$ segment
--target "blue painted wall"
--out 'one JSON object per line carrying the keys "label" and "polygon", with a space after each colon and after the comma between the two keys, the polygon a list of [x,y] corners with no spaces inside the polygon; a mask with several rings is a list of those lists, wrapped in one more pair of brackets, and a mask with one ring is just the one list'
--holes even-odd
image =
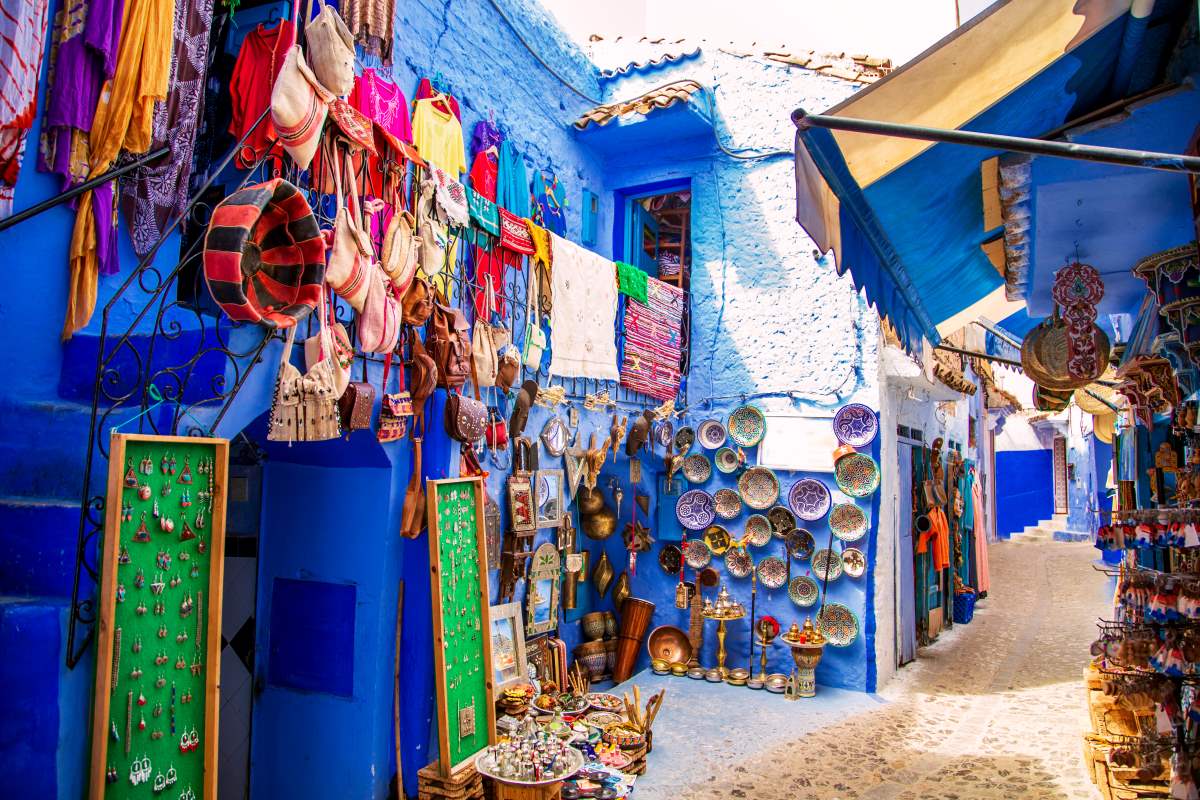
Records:
{"label": "blue painted wall", "polygon": [[997,536],[1006,539],[1043,519],[1050,519],[1054,511],[1052,452],[1048,449],[1035,450],[1000,451],[996,453],[997,521]]}

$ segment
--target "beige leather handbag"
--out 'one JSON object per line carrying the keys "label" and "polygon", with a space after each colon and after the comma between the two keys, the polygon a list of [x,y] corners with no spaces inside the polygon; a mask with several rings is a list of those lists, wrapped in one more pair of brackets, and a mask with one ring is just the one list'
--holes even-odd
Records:
{"label": "beige leather handbag", "polygon": [[290,326],[283,349],[270,417],[267,438],[272,441],[322,441],[337,438],[341,432],[332,362],[329,355],[303,374],[289,361],[296,334],[296,326]]}
{"label": "beige leather handbag", "polygon": [[318,148],[321,133],[328,114],[328,101],[332,98],[320,84],[305,59],[304,53],[299,45],[293,45],[288,51],[272,88],[271,99],[271,117],[281,144],[301,171],[308,168]]}
{"label": "beige leather handbag", "polygon": [[[323,0],[317,0],[320,10],[316,17],[305,26],[305,37],[309,57],[313,71],[320,82],[329,92],[340,97],[348,96],[353,88],[354,74],[354,45],[353,38],[338,12],[325,4]],[[311,0],[309,0],[307,18],[311,18]]]}
{"label": "beige leather handbag", "polygon": [[353,175],[344,176],[349,185],[350,195],[348,199],[343,196],[343,177],[344,167],[342,155],[339,150],[335,158],[334,174],[338,209],[335,224],[332,248],[326,272],[326,280],[336,293],[348,302],[356,312],[362,312],[366,300],[373,274],[379,270],[374,263],[372,243],[361,221],[361,207],[358,196],[357,183]]}

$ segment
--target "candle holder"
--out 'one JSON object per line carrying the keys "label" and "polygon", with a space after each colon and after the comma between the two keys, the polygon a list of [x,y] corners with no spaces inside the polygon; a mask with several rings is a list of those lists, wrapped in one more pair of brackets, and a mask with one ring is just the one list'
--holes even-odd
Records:
{"label": "candle holder", "polygon": [[722,585],[715,602],[706,600],[702,611],[703,618],[718,620],[717,634],[718,642],[717,660],[717,670],[722,681],[728,676],[729,672],[725,665],[727,653],[725,646],[725,642],[727,631],[727,622],[745,617],[745,610],[743,606],[731,597],[726,587]]}
{"label": "candle holder", "polygon": [[791,648],[795,667],[785,695],[786,699],[793,700],[814,697],[816,692],[815,670],[822,657],[826,638],[812,625],[811,618],[807,618],[802,629],[794,622],[788,631],[780,639]]}
{"label": "candle holder", "polygon": [[760,672],[752,679],[755,684],[754,688],[762,688],[766,683],[768,676],[766,669],[769,648],[774,642],[779,632],[779,625],[772,617],[766,616],[758,621],[755,641],[761,650],[760,661]]}

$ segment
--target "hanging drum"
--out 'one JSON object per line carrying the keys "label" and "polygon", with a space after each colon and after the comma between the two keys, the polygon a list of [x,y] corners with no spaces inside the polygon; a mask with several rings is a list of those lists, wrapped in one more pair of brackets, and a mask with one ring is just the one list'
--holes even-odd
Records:
{"label": "hanging drum", "polygon": [[1040,386],[1059,391],[1070,391],[1089,384],[1096,380],[1107,367],[1110,348],[1108,337],[1095,323],[1087,323],[1092,334],[1091,369],[1078,376],[1071,374],[1069,365],[1072,359],[1067,322],[1057,315],[1039,324],[1025,339],[1022,345],[1021,358],[1022,367],[1030,378]]}

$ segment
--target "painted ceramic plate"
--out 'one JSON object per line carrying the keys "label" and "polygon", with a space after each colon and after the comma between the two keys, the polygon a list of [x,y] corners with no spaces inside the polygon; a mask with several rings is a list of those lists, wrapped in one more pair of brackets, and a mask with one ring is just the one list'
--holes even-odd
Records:
{"label": "painted ceramic plate", "polygon": [[866,560],[862,551],[857,548],[851,547],[843,551],[842,558],[845,574],[852,578],[856,578],[860,577],[865,573],[866,567]]}
{"label": "painted ceramic plate", "polygon": [[753,560],[747,551],[743,548],[736,548],[728,551],[725,556],[725,561],[726,569],[730,576],[737,578],[745,578],[749,576],[754,569]]}
{"label": "painted ceramic plate", "polygon": [[792,602],[798,606],[804,608],[813,606],[818,598],[819,590],[818,585],[810,576],[796,576],[789,582],[788,595]]}
{"label": "painted ceramic plate", "polygon": [[677,518],[683,526],[691,530],[702,530],[710,526],[715,518],[714,500],[711,495],[700,489],[692,489],[680,495],[676,505]]}
{"label": "painted ceramic plate", "polygon": [[713,419],[703,421],[698,427],[696,434],[697,440],[702,447],[709,450],[714,450],[722,446],[726,440],[726,431],[723,425],[717,420]]}
{"label": "painted ceramic plate", "polygon": [[796,517],[787,507],[780,505],[775,505],[768,511],[767,516],[772,526],[774,535],[779,538],[783,538],[791,531],[796,528]]}
{"label": "painted ceramic plate", "polygon": [[663,421],[658,423],[654,426],[653,433],[654,441],[664,448],[669,447],[674,436],[673,424],[669,421]]}
{"label": "painted ceramic plate", "polygon": [[797,528],[787,534],[785,541],[788,551],[792,558],[799,560],[806,560],[810,558],[815,549],[815,539],[807,529]]}
{"label": "painted ceramic plate", "polygon": [[602,729],[608,725],[619,723],[624,721],[623,715],[612,711],[598,710],[589,712],[583,719],[583,722],[590,726]]}
{"label": "painted ceramic plate", "polygon": [[866,515],[860,507],[851,503],[840,503],[834,506],[830,514],[829,525],[832,532],[836,537],[846,542],[853,542],[859,540],[866,534],[868,527]]}
{"label": "painted ceramic plate", "polygon": [[818,581],[834,581],[841,576],[843,569],[843,564],[840,556],[829,549],[822,549],[814,552],[812,559],[812,576]]}
{"label": "painted ceramic plate", "polygon": [[692,448],[695,438],[695,433],[691,427],[683,426],[675,433],[674,442],[676,451],[680,454],[685,454]]}
{"label": "painted ceramic plate", "polygon": [[835,478],[838,488],[847,495],[858,498],[869,496],[878,489],[880,481],[880,471],[878,465],[872,457],[863,453],[857,453],[843,457],[837,461],[835,468]]}
{"label": "painted ceramic plate", "polygon": [[829,645],[836,647],[845,647],[854,642],[858,635],[859,627],[857,618],[849,608],[839,603],[826,603],[818,617],[816,626],[825,637]]}
{"label": "painted ceramic plate", "polygon": [[772,529],[769,520],[761,514],[753,514],[747,519],[744,531],[743,541],[750,546],[760,547],[770,543],[772,536]]}
{"label": "painted ceramic plate", "polygon": [[717,469],[724,474],[730,474],[736,471],[743,464],[744,459],[740,457],[737,452],[728,447],[720,447],[715,454],[714,459]]}
{"label": "painted ceramic plate", "polygon": [[734,519],[742,513],[742,500],[735,490],[728,488],[723,488],[716,491],[714,495],[715,509],[716,514],[722,518],[728,520]]}
{"label": "painted ceramic plate", "polygon": [[841,408],[835,415],[833,422],[834,433],[838,440],[857,448],[866,447],[876,438],[878,431],[878,419],[874,411],[862,404],[852,403]]}
{"label": "painted ceramic plate", "polygon": [[688,566],[693,569],[700,569],[706,567],[711,561],[712,554],[705,543],[699,539],[693,539],[686,542],[683,548],[684,557]]}
{"label": "painted ceramic plate", "polygon": [[729,416],[728,427],[729,438],[736,444],[742,447],[751,447],[756,445],[764,438],[766,425],[765,417],[759,409],[753,406],[747,405],[738,408]]}
{"label": "painted ceramic plate", "polygon": [[762,510],[768,509],[775,503],[779,496],[779,481],[772,471],[764,467],[752,467],[744,472],[740,477],[738,483],[739,490],[745,504],[750,508]]}
{"label": "painted ceramic plate", "polygon": [[829,511],[832,501],[830,492],[823,482],[814,478],[804,478],[794,483],[788,495],[788,504],[797,517],[806,521],[814,521],[822,519]]}
{"label": "painted ceramic plate", "polygon": [[732,543],[731,537],[726,529],[719,525],[712,525],[705,531],[703,539],[710,552],[715,555],[720,555],[726,553],[729,549]]}
{"label": "painted ceramic plate", "polygon": [[625,707],[622,698],[610,693],[605,693],[593,692],[586,696],[588,703],[592,708],[597,710],[618,713]]}
{"label": "painted ceramic plate", "polygon": [[663,571],[669,575],[677,575],[680,571],[683,555],[679,546],[674,544],[666,544],[659,553],[658,562]]}
{"label": "painted ceramic plate", "polygon": [[777,589],[783,586],[787,580],[787,569],[783,560],[774,556],[769,556],[760,561],[757,567],[757,574],[759,582],[768,589]]}
{"label": "painted ceramic plate", "polygon": [[711,478],[712,472],[711,463],[705,455],[697,453],[686,457],[683,464],[682,471],[686,479],[693,484],[701,484],[706,482]]}

